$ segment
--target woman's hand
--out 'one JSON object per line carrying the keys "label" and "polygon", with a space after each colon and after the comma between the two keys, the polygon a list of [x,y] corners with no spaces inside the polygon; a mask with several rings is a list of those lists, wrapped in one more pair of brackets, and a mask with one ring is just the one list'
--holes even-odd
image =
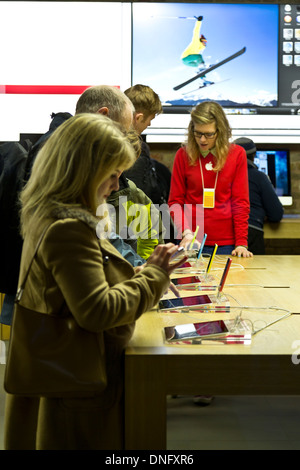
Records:
{"label": "woman's hand", "polygon": [[187,260],[187,256],[180,256],[178,260],[174,257],[173,259],[173,255],[175,255],[178,249],[178,246],[171,243],[168,243],[164,245],[158,245],[148,259],[146,264],[149,265],[153,264],[160,267],[166,271],[169,276],[175,269],[176,269],[182,265]]}
{"label": "woman's hand", "polygon": [[146,264],[144,264],[134,267],[134,270],[136,274],[142,271],[144,268]]}
{"label": "woman's hand", "polygon": [[249,251],[248,250],[245,246],[236,246],[234,250],[231,252],[232,256],[243,257],[253,257],[253,253]]}

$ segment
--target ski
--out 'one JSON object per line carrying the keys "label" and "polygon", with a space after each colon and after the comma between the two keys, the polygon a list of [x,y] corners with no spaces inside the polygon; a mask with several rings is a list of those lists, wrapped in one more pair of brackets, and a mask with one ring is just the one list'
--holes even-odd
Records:
{"label": "ski", "polygon": [[186,92],[182,93],[182,95],[188,95],[194,93],[195,93],[200,90],[200,89],[205,88],[212,85],[217,85],[226,81],[231,80],[229,78],[215,82],[212,82],[208,81],[208,82],[200,86],[196,89]]}
{"label": "ski", "polygon": [[188,80],[174,87],[173,90],[177,91],[195,80],[200,78],[204,76],[208,73],[212,71],[230,61],[245,53],[247,47],[243,47],[242,49],[218,63],[214,65],[209,67],[195,76]]}

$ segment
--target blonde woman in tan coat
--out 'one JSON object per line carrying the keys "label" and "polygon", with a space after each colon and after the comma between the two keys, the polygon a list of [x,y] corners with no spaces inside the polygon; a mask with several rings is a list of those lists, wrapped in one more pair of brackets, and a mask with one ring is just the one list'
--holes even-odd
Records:
{"label": "blonde woman in tan coat", "polygon": [[[170,265],[169,260],[178,248],[171,244],[159,245],[149,259],[143,269],[138,272],[124,259],[105,237],[96,214],[97,207],[105,202],[112,190],[117,190],[120,173],[135,162],[135,152],[115,123],[102,115],[80,114],[68,120],[55,131],[38,154],[34,164],[31,177],[21,197],[22,208],[21,220],[24,242],[20,274],[21,279],[31,259],[38,239],[44,228],[48,226],[45,235],[32,265],[21,302],[24,307],[49,315],[64,311],[73,316],[80,327],[96,334],[104,356],[107,385],[103,392],[95,398],[35,398],[7,395],[5,423],[5,449],[123,449],[123,352],[133,333],[135,320],[146,311],[155,306],[170,284],[169,275],[180,263]],[[85,361],[96,361],[96,357],[87,357]]]}

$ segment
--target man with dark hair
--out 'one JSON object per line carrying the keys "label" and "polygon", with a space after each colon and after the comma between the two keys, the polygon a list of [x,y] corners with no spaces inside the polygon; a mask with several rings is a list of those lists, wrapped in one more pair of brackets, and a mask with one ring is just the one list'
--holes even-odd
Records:
{"label": "man with dark hair", "polygon": [[[116,217],[111,216],[115,225],[116,232],[144,261],[149,257],[159,242],[163,243],[163,236],[159,234],[160,228],[160,215],[158,210],[153,206],[152,202],[145,192],[140,188],[123,173],[119,179],[119,191],[113,191],[107,200],[107,203],[114,207]],[[122,92],[118,88],[106,85],[101,85],[88,88],[83,93],[78,100],[76,107],[76,114],[88,112],[89,113],[99,113],[105,115],[114,121],[119,123],[126,133],[130,133],[134,132],[138,140],[138,133],[133,129],[133,124],[135,109],[133,104],[129,98]],[[112,240],[116,245],[117,239]]]}
{"label": "man with dark hair", "polygon": [[151,158],[149,147],[142,137],[142,132],[151,125],[151,121],[158,115],[162,113],[162,105],[159,97],[153,89],[146,85],[136,84],[124,91],[125,95],[130,99],[135,109],[133,117],[133,127],[140,136],[141,140],[141,155],[134,165],[130,169],[125,172],[126,176],[130,179],[140,188],[144,191],[154,204],[159,204],[167,203],[170,187],[171,174],[168,168],[161,163]]}

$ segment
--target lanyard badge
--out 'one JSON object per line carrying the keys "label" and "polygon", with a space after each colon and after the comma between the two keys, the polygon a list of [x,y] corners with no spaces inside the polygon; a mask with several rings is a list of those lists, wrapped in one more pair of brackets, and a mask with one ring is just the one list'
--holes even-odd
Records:
{"label": "lanyard badge", "polygon": [[203,194],[203,208],[211,209],[215,207],[215,193],[218,177],[218,172],[217,172],[215,181],[215,185],[214,188],[205,188],[204,185],[204,180],[203,175],[201,158],[199,158],[202,182]]}
{"label": "lanyard badge", "polygon": [[215,204],[215,189],[213,188],[203,188],[203,208],[214,208]]}

